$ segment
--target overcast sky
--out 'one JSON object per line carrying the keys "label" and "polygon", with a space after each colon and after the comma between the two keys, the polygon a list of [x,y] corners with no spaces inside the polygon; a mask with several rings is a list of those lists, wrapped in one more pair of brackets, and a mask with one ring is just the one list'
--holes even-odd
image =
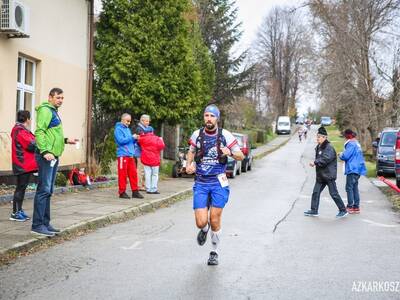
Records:
{"label": "overcast sky", "polygon": [[240,48],[246,49],[249,48],[251,44],[254,40],[257,34],[258,29],[261,25],[263,20],[268,14],[273,7],[278,6],[296,6],[300,5],[302,1],[298,0],[236,0],[236,4],[238,8],[238,21],[242,22],[242,26],[243,34],[242,39],[240,43]]}
{"label": "overcast sky", "polygon": [[[297,6],[301,4],[302,0],[236,0],[236,4],[238,8],[238,21],[242,22],[242,26],[243,34],[240,47],[244,49],[248,48],[256,36],[256,32],[261,25],[262,21],[264,18],[274,6],[281,5]],[[101,8],[101,0],[95,0],[95,12],[98,13]]]}
{"label": "overcast sky", "polygon": [[[262,23],[264,18],[265,18],[274,6],[293,6],[297,7],[301,5],[302,0],[236,0],[236,4],[238,8],[238,22],[242,22],[242,26],[241,28],[243,32],[242,38],[234,52],[238,53],[250,48],[251,44],[255,39],[257,35],[257,32]],[[304,100],[307,99],[312,99],[313,97],[302,95],[298,108],[301,113],[305,113],[310,105],[314,109],[316,105],[315,100]],[[95,12],[98,13],[101,8],[101,0],[95,0]]]}

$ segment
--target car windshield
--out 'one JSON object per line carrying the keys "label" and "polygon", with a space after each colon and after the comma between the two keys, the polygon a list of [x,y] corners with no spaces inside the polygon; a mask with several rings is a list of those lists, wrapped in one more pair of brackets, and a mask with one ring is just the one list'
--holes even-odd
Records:
{"label": "car windshield", "polygon": [[239,147],[243,147],[243,136],[235,135],[234,136],[238,142]]}
{"label": "car windshield", "polygon": [[289,126],[289,122],[279,122],[278,125],[281,126]]}
{"label": "car windshield", "polygon": [[321,117],[321,121],[329,122],[331,119],[330,117]]}
{"label": "car windshield", "polygon": [[383,146],[394,146],[396,141],[396,132],[384,132],[381,137],[381,141],[380,145]]}

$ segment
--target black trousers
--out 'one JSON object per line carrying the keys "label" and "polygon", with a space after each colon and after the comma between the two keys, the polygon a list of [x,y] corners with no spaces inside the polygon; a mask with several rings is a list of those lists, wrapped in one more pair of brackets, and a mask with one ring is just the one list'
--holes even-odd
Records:
{"label": "black trousers", "polygon": [[13,199],[13,213],[15,213],[18,211],[22,210],[22,206],[25,195],[25,192],[29,182],[32,173],[22,173],[24,174],[17,175],[17,184]]}
{"label": "black trousers", "polygon": [[335,180],[330,180],[332,181],[324,182],[319,182],[317,181],[314,186],[312,197],[311,206],[311,210],[315,212],[318,212],[319,205],[320,199],[320,195],[327,185],[329,189],[329,193],[332,198],[340,211],[346,211],[346,208],[338,192]]}

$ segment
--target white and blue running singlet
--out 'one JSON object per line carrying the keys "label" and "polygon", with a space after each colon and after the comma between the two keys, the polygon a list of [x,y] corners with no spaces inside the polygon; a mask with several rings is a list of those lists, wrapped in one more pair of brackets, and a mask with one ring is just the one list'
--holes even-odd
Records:
{"label": "white and blue running singlet", "polygon": [[[201,181],[213,181],[215,180],[214,176],[224,173],[226,169],[226,164],[219,163],[218,158],[217,142],[218,136],[218,130],[213,134],[208,134],[204,129],[203,138],[203,144],[204,154],[201,163],[196,163],[196,175],[200,176],[200,177],[204,176]],[[237,141],[233,135],[227,130],[223,129],[222,132],[221,143],[220,147],[228,147],[232,152],[241,151]],[[194,152],[201,149],[200,142],[198,138],[201,130],[196,130],[192,135],[189,141],[190,145],[190,150]],[[209,180],[206,178],[209,177]]]}

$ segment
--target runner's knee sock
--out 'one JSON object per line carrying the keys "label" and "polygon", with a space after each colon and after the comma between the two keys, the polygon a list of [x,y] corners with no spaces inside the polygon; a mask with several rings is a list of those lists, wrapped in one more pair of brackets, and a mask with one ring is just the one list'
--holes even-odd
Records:
{"label": "runner's knee sock", "polygon": [[209,230],[209,226],[211,225],[208,224],[201,229],[203,232],[207,232]]}
{"label": "runner's knee sock", "polygon": [[221,230],[217,231],[211,231],[211,235],[212,247],[213,251],[217,252],[216,251],[220,241],[220,238],[219,238]]}

